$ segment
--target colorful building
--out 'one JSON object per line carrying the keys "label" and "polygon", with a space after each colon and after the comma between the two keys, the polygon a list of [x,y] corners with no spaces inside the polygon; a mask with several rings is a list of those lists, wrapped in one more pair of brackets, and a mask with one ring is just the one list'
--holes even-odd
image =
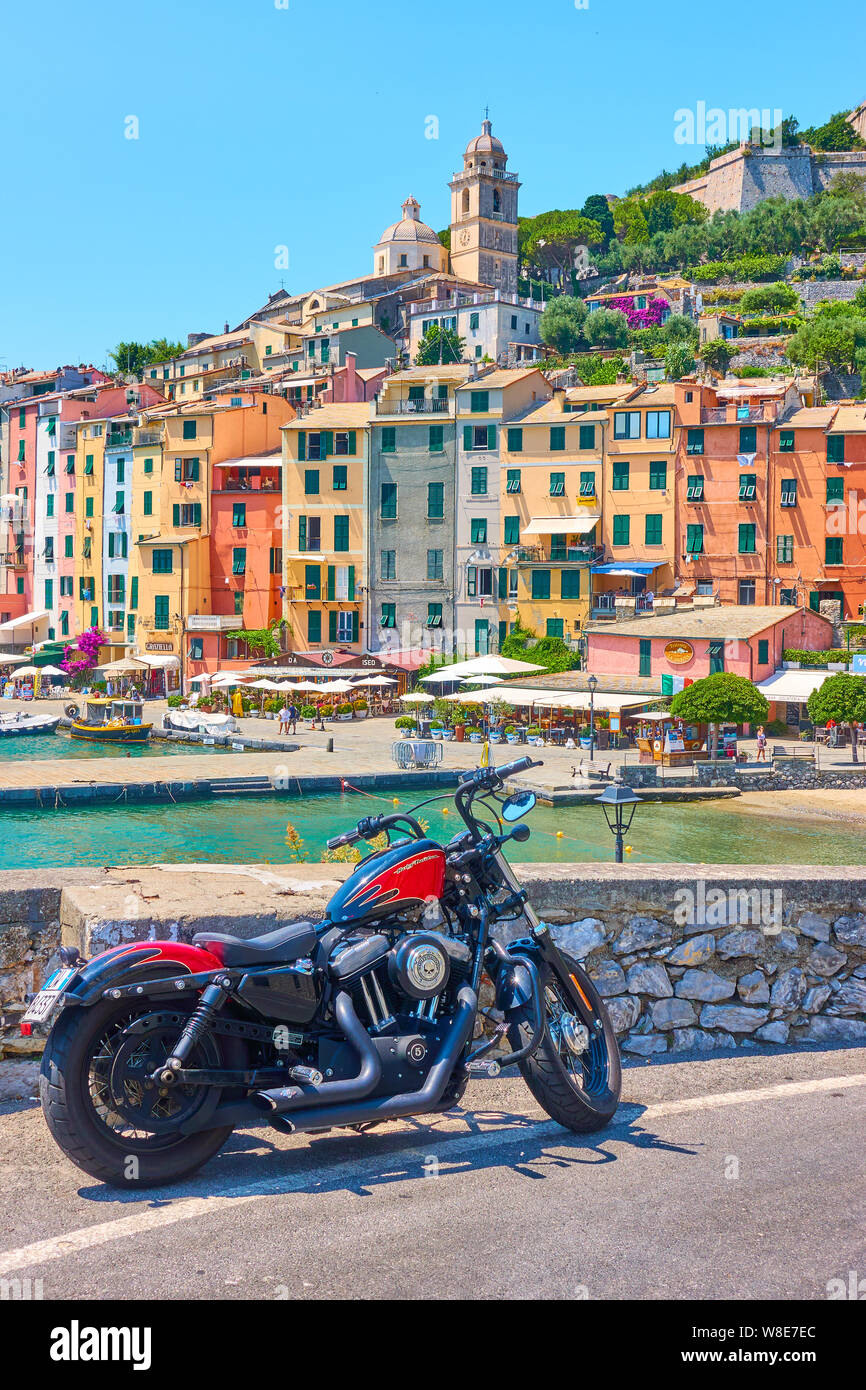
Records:
{"label": "colorful building", "polygon": [[564,390],[555,390],[552,399],[509,416],[504,427],[499,480],[501,531],[499,598],[505,600],[508,612],[505,630],[515,622],[519,611],[521,624],[542,635],[556,636],[576,645],[588,618],[591,593],[590,566],[601,558],[600,532],[605,420],[604,414],[569,410]]}

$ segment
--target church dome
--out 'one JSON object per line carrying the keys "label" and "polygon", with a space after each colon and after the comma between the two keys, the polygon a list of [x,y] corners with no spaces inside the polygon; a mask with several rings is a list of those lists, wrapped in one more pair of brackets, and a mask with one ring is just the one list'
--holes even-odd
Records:
{"label": "church dome", "polygon": [[504,147],[500,140],[492,135],[492,126],[489,119],[485,119],[482,123],[482,132],[468,143],[465,152],[465,158],[477,154],[493,154],[505,157]]}
{"label": "church dome", "polygon": [[431,227],[421,221],[419,217],[420,207],[415,198],[409,197],[402,206],[403,214],[401,220],[387,227],[380,237],[378,245],[395,242],[402,243],[440,243],[437,234]]}

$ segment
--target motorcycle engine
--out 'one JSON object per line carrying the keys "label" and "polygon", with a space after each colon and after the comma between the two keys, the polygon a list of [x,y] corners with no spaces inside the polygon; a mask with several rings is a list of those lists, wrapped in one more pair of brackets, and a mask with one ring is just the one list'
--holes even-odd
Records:
{"label": "motorcycle engine", "polygon": [[[415,930],[400,936],[394,944],[380,933],[344,939],[332,956],[328,967],[336,985],[350,992],[358,1017],[367,1029],[382,1060],[383,1077],[373,1096],[418,1089],[439,1050],[440,1019],[450,1014],[457,991],[472,973],[472,955],[467,945],[437,932]],[[354,1049],[341,1040],[321,1040],[319,1067],[330,1080],[357,1075],[358,1059]]]}

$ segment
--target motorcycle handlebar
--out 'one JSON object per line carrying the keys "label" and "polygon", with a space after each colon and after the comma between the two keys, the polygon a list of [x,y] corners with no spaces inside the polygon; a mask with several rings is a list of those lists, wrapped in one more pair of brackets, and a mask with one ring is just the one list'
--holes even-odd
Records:
{"label": "motorcycle handlebar", "polygon": [[458,785],[460,790],[467,790],[473,785],[494,787],[509,777],[513,776],[537,766],[542,766],[542,760],[534,760],[528,755],[509,763],[498,766],[476,769],[462,777]]}

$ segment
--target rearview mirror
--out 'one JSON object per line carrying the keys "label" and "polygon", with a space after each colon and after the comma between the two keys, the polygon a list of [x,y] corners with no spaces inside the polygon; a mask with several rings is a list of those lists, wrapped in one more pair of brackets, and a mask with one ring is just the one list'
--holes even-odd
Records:
{"label": "rearview mirror", "polygon": [[513,822],[520,819],[533,809],[536,803],[536,794],[529,790],[522,790],[511,795],[504,800],[501,807],[502,818],[507,822]]}

